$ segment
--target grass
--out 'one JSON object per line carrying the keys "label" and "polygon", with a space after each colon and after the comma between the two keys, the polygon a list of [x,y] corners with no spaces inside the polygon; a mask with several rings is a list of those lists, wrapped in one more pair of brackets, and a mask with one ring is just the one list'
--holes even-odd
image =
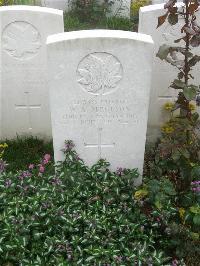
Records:
{"label": "grass", "polygon": [[134,27],[134,25],[133,21],[127,18],[119,17],[110,17],[106,18],[104,17],[95,21],[93,20],[89,21],[85,20],[86,21],[80,21],[79,17],[71,12],[69,12],[64,14],[64,23],[65,31],[83,30],[94,29],[107,29],[118,30],[133,31]]}
{"label": "grass", "polygon": [[53,146],[52,141],[45,142],[44,140],[39,139],[35,137],[17,137],[16,139],[3,141],[3,144],[5,141],[8,145],[8,148],[7,148],[4,153],[3,158],[8,164],[8,168],[7,166],[8,171],[11,171],[26,170],[28,166],[30,163],[37,164],[39,163],[39,161],[43,155],[47,153],[52,155],[53,157]]}

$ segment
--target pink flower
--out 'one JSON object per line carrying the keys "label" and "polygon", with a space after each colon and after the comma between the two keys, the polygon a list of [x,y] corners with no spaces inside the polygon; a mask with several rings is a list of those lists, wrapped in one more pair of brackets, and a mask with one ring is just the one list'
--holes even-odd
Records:
{"label": "pink flower", "polygon": [[51,157],[51,155],[49,154],[45,154],[44,159],[48,161],[50,161]]}
{"label": "pink flower", "polygon": [[31,170],[35,167],[34,164],[30,164],[29,166],[29,170]]}
{"label": "pink flower", "polygon": [[39,166],[39,171],[40,173],[44,173],[45,169],[46,168],[42,165]]}
{"label": "pink flower", "polygon": [[51,158],[50,154],[45,154],[43,162],[44,165],[49,163],[49,162]]}
{"label": "pink flower", "polygon": [[175,258],[172,262],[172,266],[177,266],[178,264],[178,262]]}

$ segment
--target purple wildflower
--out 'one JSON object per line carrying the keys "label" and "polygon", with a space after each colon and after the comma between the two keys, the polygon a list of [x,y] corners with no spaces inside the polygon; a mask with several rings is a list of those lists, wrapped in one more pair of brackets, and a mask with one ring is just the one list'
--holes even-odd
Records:
{"label": "purple wildflower", "polygon": [[200,184],[200,179],[199,181],[195,181],[191,182],[191,185],[196,185]]}
{"label": "purple wildflower", "polygon": [[76,154],[75,159],[76,161],[80,161],[82,159],[77,155]]}
{"label": "purple wildflower", "polygon": [[45,167],[43,165],[39,165],[39,171],[41,174],[45,172]]}
{"label": "purple wildflower", "polygon": [[44,165],[48,164],[51,158],[51,155],[49,154],[45,154],[44,156],[43,163]]}
{"label": "purple wildflower", "polygon": [[191,182],[191,184],[192,188],[191,188],[193,192],[200,192],[200,180],[196,181]]}
{"label": "purple wildflower", "polygon": [[44,157],[45,160],[50,161],[51,157],[51,155],[49,154],[45,154]]}
{"label": "purple wildflower", "polygon": [[25,171],[22,173],[24,177],[31,177],[32,175],[29,171]]}
{"label": "purple wildflower", "polygon": [[121,167],[119,167],[118,169],[117,167],[116,173],[119,177],[120,176],[124,175],[126,169]]}
{"label": "purple wildflower", "polygon": [[52,178],[51,183],[53,185],[61,185],[62,183],[62,181],[58,178],[54,177],[56,178]]}
{"label": "purple wildflower", "polygon": [[172,262],[172,266],[177,266],[178,264],[178,262],[175,258]]}
{"label": "purple wildflower", "polygon": [[123,258],[122,256],[116,256],[115,259],[117,262],[122,262]]}
{"label": "purple wildflower", "polygon": [[10,187],[12,182],[11,181],[10,179],[6,179],[5,183],[4,184],[5,187],[8,188]]}
{"label": "purple wildflower", "polygon": [[24,171],[17,177],[21,180],[25,179],[24,178],[30,177],[33,175],[28,171]]}
{"label": "purple wildflower", "polygon": [[75,145],[74,144],[72,141],[66,141],[64,147],[63,151],[65,152],[70,151],[74,148]]}
{"label": "purple wildflower", "polygon": [[34,169],[35,165],[34,164],[30,164],[29,166],[29,170],[30,170]]}

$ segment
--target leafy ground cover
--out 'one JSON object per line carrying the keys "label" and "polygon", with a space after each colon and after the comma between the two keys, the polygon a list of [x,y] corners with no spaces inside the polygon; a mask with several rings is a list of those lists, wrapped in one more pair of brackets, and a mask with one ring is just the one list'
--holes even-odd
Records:
{"label": "leafy ground cover", "polygon": [[[38,148],[42,155],[40,161],[35,152],[30,152],[32,159],[23,170],[11,172],[6,167],[0,167],[0,265],[58,265],[62,266],[69,265],[161,265],[200,265],[199,255],[200,247],[199,233],[200,223],[200,206],[199,180],[200,162],[196,163],[193,169],[193,179],[191,184],[181,195],[172,177],[175,170],[162,168],[162,162],[159,166],[165,172],[161,173],[154,171],[157,167],[155,158],[156,148],[146,153],[145,171],[146,175],[142,187],[134,188],[134,181],[138,176],[137,171],[119,168],[114,173],[109,171],[109,163],[102,159],[91,168],[86,167],[77,154],[71,141],[66,142],[63,151],[66,156],[64,163],[59,163],[55,171],[51,155],[46,153],[49,146],[43,145],[42,141],[31,138],[8,143],[11,146],[0,145],[5,152],[1,152],[1,157],[8,155],[8,149],[12,150],[16,157],[19,153],[19,149],[26,158],[26,149],[38,144]],[[14,147],[19,147],[16,153]],[[176,178],[181,178],[177,173]],[[27,162],[25,158],[21,161]]]}

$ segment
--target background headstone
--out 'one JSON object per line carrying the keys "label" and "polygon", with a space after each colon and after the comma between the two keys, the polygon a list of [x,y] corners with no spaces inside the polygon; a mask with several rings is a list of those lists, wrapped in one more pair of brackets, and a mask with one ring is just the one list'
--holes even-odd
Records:
{"label": "background headstone", "polygon": [[[161,45],[166,44],[175,46],[179,46],[185,44],[182,42],[177,44],[173,42],[181,36],[181,32],[180,30],[184,24],[184,20],[179,20],[179,23],[173,26],[166,22],[161,26],[157,30],[158,17],[167,12],[164,8],[164,4],[157,5],[153,5],[140,8],[139,23],[139,32],[142,33],[151,35],[155,44],[154,49],[154,56],[152,76],[151,97],[150,101],[148,126],[147,137],[148,141],[155,141],[160,134],[160,128],[169,117],[169,113],[163,110],[164,103],[176,100],[177,96],[177,92],[173,89],[169,87],[172,81],[177,78],[178,70],[171,65],[163,61],[156,57],[156,55]],[[199,65],[198,63],[194,69],[193,74],[195,78],[194,81],[195,84],[200,84]],[[200,54],[200,48],[191,49],[194,54]],[[178,3],[179,9],[184,4]],[[197,18],[199,22],[199,14],[197,14]]]}
{"label": "background headstone", "polygon": [[50,96],[53,137],[54,145],[55,161],[64,159],[61,150],[64,145],[64,141],[69,139],[73,140],[76,146],[76,150],[88,165],[96,163],[98,159],[104,158],[111,163],[111,169],[116,170],[117,167],[138,168],[142,174],[145,144],[151,73],[152,53],[153,43],[150,36],[135,33],[119,31],[99,30],[83,31],[60,34],[50,36],[47,41],[48,47],[48,56]]}
{"label": "background headstone", "polygon": [[69,11],[70,9],[70,0],[41,0],[41,5],[45,7],[53,8],[65,11]]}
{"label": "background headstone", "polygon": [[[109,16],[113,16],[113,15],[130,18],[130,14],[131,0],[116,0],[113,3],[112,7],[111,5],[111,12],[107,15]],[[59,9],[65,11],[65,12],[70,11],[72,4],[73,0],[41,0],[41,5],[47,7]],[[98,0],[99,3],[101,3],[105,0]]]}
{"label": "background headstone", "polygon": [[[162,4],[168,2],[168,0],[151,0],[152,5],[157,4]],[[181,0],[177,0],[177,2],[183,2]]]}
{"label": "background headstone", "polygon": [[35,135],[43,137],[51,137],[51,127],[50,116],[46,70],[47,66],[46,53],[46,39],[48,35],[64,31],[62,11],[55,10],[47,8],[26,6],[11,6],[0,8],[1,34],[1,56],[0,60],[1,70],[1,111],[1,129],[0,138],[13,138],[19,135]]}

